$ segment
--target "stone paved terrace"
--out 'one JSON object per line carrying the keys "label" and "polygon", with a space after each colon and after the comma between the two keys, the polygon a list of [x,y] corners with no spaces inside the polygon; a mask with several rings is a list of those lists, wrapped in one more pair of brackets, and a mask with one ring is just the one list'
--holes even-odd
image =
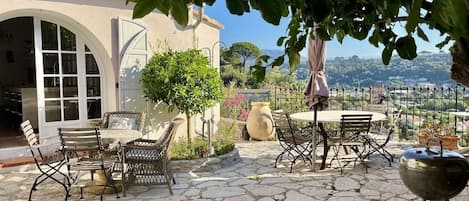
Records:
{"label": "stone paved terrace", "polygon": [[[421,200],[407,190],[400,180],[398,170],[398,162],[394,162],[391,168],[379,157],[374,157],[368,163],[368,173],[365,174],[363,166],[359,165],[346,170],[343,176],[338,169],[328,169],[317,172],[311,172],[309,166],[299,163],[294,169],[293,173],[288,173],[288,167],[273,168],[274,158],[281,150],[277,142],[241,142],[237,144],[241,157],[241,161],[232,167],[217,170],[213,172],[179,173],[175,175],[177,184],[173,186],[175,194],[171,197],[165,185],[145,186],[135,186],[130,188],[126,197],[122,197],[118,200],[204,200],[249,201],[254,200],[271,201],[276,200],[293,201],[326,200],[332,201],[387,200],[397,201],[404,200]],[[32,165],[0,169],[0,200],[26,200],[31,184],[37,173]],[[58,185],[53,183],[43,184],[33,195],[33,200],[63,200],[64,193],[62,188]],[[408,144],[391,143],[388,148],[394,154],[398,156]],[[469,200],[469,191],[467,187],[463,192],[451,200],[458,200],[465,201]],[[69,200],[79,200],[78,187],[75,187]],[[99,196],[87,193],[84,200],[99,200]],[[105,200],[116,200],[114,194],[105,195]]]}

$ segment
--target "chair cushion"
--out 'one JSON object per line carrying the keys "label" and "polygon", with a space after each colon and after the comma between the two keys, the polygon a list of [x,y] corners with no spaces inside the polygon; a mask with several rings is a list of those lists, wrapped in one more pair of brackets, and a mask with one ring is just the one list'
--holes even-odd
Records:
{"label": "chair cushion", "polygon": [[124,117],[110,116],[109,119],[108,128],[111,129],[115,129],[134,130],[138,130],[137,119],[135,118],[128,117]]}

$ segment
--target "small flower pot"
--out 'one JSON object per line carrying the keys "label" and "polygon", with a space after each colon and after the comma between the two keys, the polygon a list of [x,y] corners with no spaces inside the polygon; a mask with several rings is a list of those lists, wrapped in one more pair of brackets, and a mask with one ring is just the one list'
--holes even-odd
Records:
{"label": "small flower pot", "polygon": [[[443,143],[443,148],[446,149],[453,150],[457,150],[458,148],[458,140],[459,140],[458,136],[454,136],[438,135],[430,135],[421,133],[421,134],[418,135],[419,139],[419,145],[424,146],[426,146],[427,140],[427,138],[432,137],[436,137],[440,139]],[[429,146],[438,146],[440,145],[433,141],[429,141]]]}

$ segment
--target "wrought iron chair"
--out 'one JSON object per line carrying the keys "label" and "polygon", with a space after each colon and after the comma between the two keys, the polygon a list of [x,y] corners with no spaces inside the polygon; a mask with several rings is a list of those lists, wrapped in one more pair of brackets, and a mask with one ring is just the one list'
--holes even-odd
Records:
{"label": "wrought iron chair", "polygon": [[[70,183],[67,176],[59,170],[65,163],[63,154],[59,151],[54,152],[46,154],[42,153],[39,145],[39,141],[33,129],[29,120],[26,121],[21,123],[21,128],[28,142],[29,148],[37,168],[41,174],[37,176],[31,188],[28,199],[30,201],[32,196],[33,191],[37,190],[36,187],[47,179],[51,179],[59,184],[64,187],[66,193],[65,200],[68,200]],[[63,176],[63,181],[59,181],[61,180],[55,176]]]}
{"label": "wrought iron chair", "polygon": [[144,127],[145,117],[144,113],[140,112],[126,111],[115,111],[113,112],[108,112],[104,113],[102,121],[101,128],[108,129],[125,129],[136,130],[142,132],[143,132]]}
{"label": "wrought iron chair", "polygon": [[[341,116],[339,136],[332,136],[327,140],[331,143],[328,145],[328,149],[333,148],[334,155],[330,162],[330,166],[332,166],[332,161],[337,160],[341,173],[343,175],[343,168],[353,161],[355,166],[356,161],[360,159],[363,163],[364,157],[364,153],[366,148],[367,142],[361,135],[369,132],[371,123],[372,114],[358,114],[354,115],[343,115]],[[339,157],[340,147],[344,147],[347,155],[348,155],[346,148],[350,148],[354,153],[356,157],[347,157],[345,156]],[[343,165],[341,164],[341,160],[346,163]],[[366,170],[366,164],[365,167]]]}
{"label": "wrought iron chair", "polygon": [[284,159],[285,155],[289,157],[290,161],[290,174],[292,171],[293,166],[300,157],[305,163],[308,162],[312,164],[311,154],[312,150],[312,132],[311,127],[307,127],[302,129],[297,128],[293,123],[288,113],[281,111],[274,111],[272,114],[277,138],[281,147],[284,149],[276,158],[274,166],[276,169],[277,163]]}
{"label": "wrought iron chair", "polygon": [[124,166],[124,171],[122,171],[123,191],[124,197],[126,194],[126,188],[131,185],[140,185],[167,184],[171,196],[173,193],[171,185],[171,180],[175,185],[175,180],[172,173],[170,165],[170,160],[168,151],[178,128],[185,120],[181,118],[176,118],[171,123],[163,136],[161,136],[158,140],[142,139],[138,139],[130,142],[122,146],[122,154]]}
{"label": "wrought iron chair", "polygon": [[[116,160],[114,157],[105,158],[102,153],[104,149],[101,143],[98,128],[58,128],[59,135],[62,146],[61,148],[64,154],[69,178],[73,183],[77,183],[80,171],[90,171],[92,175],[96,171],[101,170],[106,180],[101,193],[101,201],[103,198],[103,194],[106,188],[109,187],[113,188],[116,193],[116,197],[119,198],[118,191],[113,180],[112,181],[111,175],[106,172],[112,169]],[[83,190],[81,187],[81,193],[80,198],[83,198]],[[74,171],[74,176],[72,173]]]}
{"label": "wrought iron chair", "polygon": [[388,151],[384,148],[392,138],[394,134],[396,122],[400,120],[402,110],[398,110],[392,114],[392,122],[388,129],[384,128],[384,127],[379,130],[380,131],[374,132],[376,131],[371,131],[367,134],[363,135],[367,141],[368,146],[369,144],[369,149],[365,155],[364,158],[368,158],[373,154],[377,152],[379,154],[387,160],[390,166],[394,159],[393,155]]}

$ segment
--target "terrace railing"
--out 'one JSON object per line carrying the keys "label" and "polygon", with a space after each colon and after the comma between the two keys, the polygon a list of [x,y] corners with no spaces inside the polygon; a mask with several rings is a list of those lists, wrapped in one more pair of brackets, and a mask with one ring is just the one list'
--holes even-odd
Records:
{"label": "terrace railing", "polygon": [[[401,119],[398,123],[398,133],[400,137],[408,139],[414,139],[420,131],[422,123],[426,120],[435,123],[447,123],[454,126],[456,131],[460,134],[464,132],[463,128],[467,130],[469,125],[464,125],[463,117],[454,116],[449,112],[463,111],[469,108],[469,90],[464,87],[397,87],[383,87],[361,88],[330,88],[329,109],[348,110],[368,110],[370,106],[378,104],[384,107],[384,112],[389,115],[395,111],[402,110],[402,114]],[[271,91],[271,95],[272,109],[282,109],[291,112],[307,111],[302,88],[298,87],[274,87]]]}

